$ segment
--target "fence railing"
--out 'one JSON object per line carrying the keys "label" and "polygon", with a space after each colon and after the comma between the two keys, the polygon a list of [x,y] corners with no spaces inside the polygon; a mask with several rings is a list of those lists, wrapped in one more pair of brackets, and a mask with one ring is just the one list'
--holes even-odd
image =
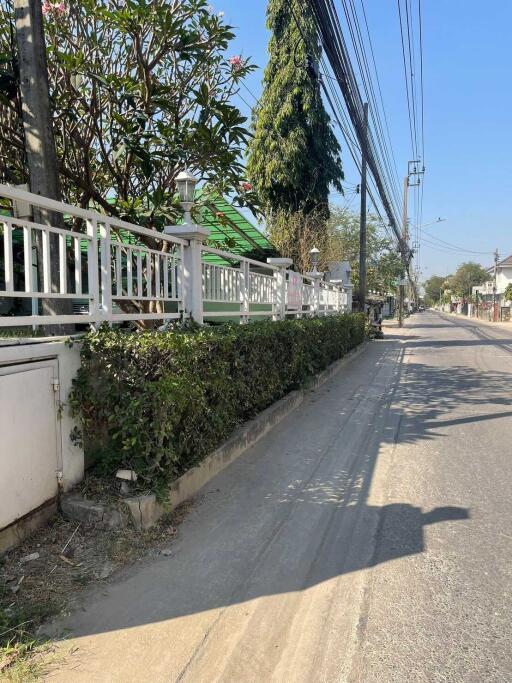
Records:
{"label": "fence railing", "polygon": [[210,319],[237,319],[243,322],[260,317],[284,318],[288,316],[325,315],[348,310],[350,304],[348,288],[324,282],[313,274],[302,276],[287,270],[286,259],[272,259],[266,263],[204,245],[205,233],[188,234],[180,228],[162,233],[91,211],[38,196],[0,184],[0,327],[76,323],[97,325],[104,321],[111,323],[148,320],[170,320],[191,316],[199,322]]}

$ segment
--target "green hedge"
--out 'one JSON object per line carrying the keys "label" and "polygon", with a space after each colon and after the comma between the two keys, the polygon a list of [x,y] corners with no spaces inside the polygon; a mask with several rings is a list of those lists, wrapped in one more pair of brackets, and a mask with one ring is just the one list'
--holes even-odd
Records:
{"label": "green hedge", "polygon": [[160,332],[130,333],[104,328],[85,337],[82,347],[82,364],[74,383],[70,404],[82,427],[81,434],[74,435],[82,440],[87,451],[103,470],[110,472],[119,466],[135,469],[144,484],[158,490],[202,459],[225,439],[238,424],[250,418],[290,391],[306,384],[310,378],[363,341],[365,332],[365,317],[359,313],[312,319],[256,322],[246,325],[226,325]]}

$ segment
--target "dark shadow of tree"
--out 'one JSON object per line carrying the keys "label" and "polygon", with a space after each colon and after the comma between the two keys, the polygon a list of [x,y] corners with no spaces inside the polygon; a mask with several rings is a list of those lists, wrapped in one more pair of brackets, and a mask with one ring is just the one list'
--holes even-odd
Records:
{"label": "dark shadow of tree", "polygon": [[511,408],[510,381],[510,373],[504,372],[478,370],[468,366],[437,367],[433,365],[417,363],[410,363],[405,366],[405,371],[395,397],[395,410],[403,414],[399,441],[413,444],[419,440],[438,438],[443,436],[441,430],[451,425],[475,423],[512,417],[512,410],[500,410],[501,407]]}
{"label": "dark shadow of tree", "polygon": [[[322,451],[317,444],[318,414],[305,408],[298,424],[303,448],[290,459],[287,442],[280,442],[277,429],[268,442],[268,450],[250,451],[213,480],[206,499],[182,525],[181,538],[170,558],[142,567],[111,588],[110,597],[96,596],[89,603],[86,616],[79,612],[62,625],[78,635],[117,630],[236,605],[263,596],[302,591],[321,582],[385,562],[425,551],[424,529],[431,524],[460,522],[471,517],[467,508],[448,506],[425,511],[404,501],[381,507],[366,503],[377,458],[382,447],[396,442],[412,444],[441,436],[437,428],[462,421],[476,421],[512,415],[511,411],[492,412],[492,407],[509,406],[509,373],[478,371],[466,366],[444,367],[422,363],[401,364],[411,340],[401,340],[389,339],[374,345],[375,365],[361,364],[369,376],[361,378],[360,387],[350,394],[339,381],[315,393],[310,402],[321,401],[324,419],[331,422],[347,419],[348,429],[339,429]],[[354,429],[360,429],[361,438],[352,445],[350,441]],[[364,414],[362,404],[376,407]],[[107,607],[124,601],[123,609]],[[368,424],[364,415],[374,415]],[[381,371],[389,373],[379,381]]]}

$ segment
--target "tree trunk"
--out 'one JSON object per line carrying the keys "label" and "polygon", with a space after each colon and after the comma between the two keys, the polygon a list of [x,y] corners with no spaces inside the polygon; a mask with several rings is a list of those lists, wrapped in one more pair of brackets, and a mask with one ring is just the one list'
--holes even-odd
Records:
{"label": "tree trunk", "polygon": [[[29,173],[29,185],[32,192],[51,199],[61,200],[60,193],[57,162],[50,107],[48,78],[41,0],[14,0],[16,35],[18,51],[25,146]],[[48,315],[72,314],[72,300],[43,299],[42,304],[43,314]],[[58,235],[52,234],[50,238],[51,268],[51,291],[59,291],[59,262],[56,256],[58,252]],[[33,218],[36,223],[58,227],[63,227],[63,215],[34,207]],[[46,330],[52,334],[68,334],[75,330],[74,325],[50,325]],[[38,238],[38,265],[42,264],[40,241]]]}

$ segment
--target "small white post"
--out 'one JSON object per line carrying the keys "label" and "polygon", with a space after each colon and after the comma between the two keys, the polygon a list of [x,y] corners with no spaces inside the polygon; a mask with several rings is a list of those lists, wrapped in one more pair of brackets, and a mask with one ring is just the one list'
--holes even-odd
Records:
{"label": "small white post", "polygon": [[316,268],[314,271],[305,273],[305,276],[309,278],[313,281],[313,309],[312,311],[313,315],[319,315],[320,309],[320,282],[324,276],[323,272],[316,271]]}
{"label": "small white post", "polygon": [[250,276],[250,264],[248,261],[242,260],[240,264],[240,274],[239,278],[240,286],[240,323],[246,323],[249,321],[249,315]]}
{"label": "small white post", "polygon": [[320,278],[314,278],[313,283],[313,311],[314,315],[319,315],[320,311]]}
{"label": "small white post", "polygon": [[100,313],[99,290],[98,255],[98,243],[97,224],[96,220],[87,220],[86,227],[86,231],[89,238],[88,243],[87,257],[88,279],[89,311],[89,315],[91,322],[96,321]]}
{"label": "small white post", "polygon": [[346,289],[346,312],[351,314],[352,310],[352,284],[349,284],[345,285]]}
{"label": "small white post", "polygon": [[274,266],[278,266],[278,270],[274,270],[274,276],[275,282],[273,298],[273,320],[284,320],[286,316],[286,271],[293,263],[292,259],[288,258],[267,258],[267,263]]}
{"label": "small white post", "polygon": [[61,294],[67,294],[67,263],[66,256],[67,258],[66,245],[66,236],[60,233],[58,237],[59,245],[59,290]]}
{"label": "small white post", "polygon": [[185,225],[181,226],[168,226],[164,227],[164,233],[188,240],[189,244],[183,248],[182,287],[182,294],[183,308],[186,315],[191,317],[196,323],[203,324],[202,252],[202,246],[210,234],[209,230],[197,225]]}
{"label": "small white post", "polygon": [[6,223],[2,223],[3,227],[4,247],[4,266],[5,290],[10,292],[14,291],[14,273],[12,243],[12,226]]}
{"label": "small white post", "polygon": [[111,254],[110,231],[110,225],[106,223],[100,225],[100,249],[101,271],[101,309],[102,315],[106,320],[111,320],[112,312],[112,290],[111,267]]}

